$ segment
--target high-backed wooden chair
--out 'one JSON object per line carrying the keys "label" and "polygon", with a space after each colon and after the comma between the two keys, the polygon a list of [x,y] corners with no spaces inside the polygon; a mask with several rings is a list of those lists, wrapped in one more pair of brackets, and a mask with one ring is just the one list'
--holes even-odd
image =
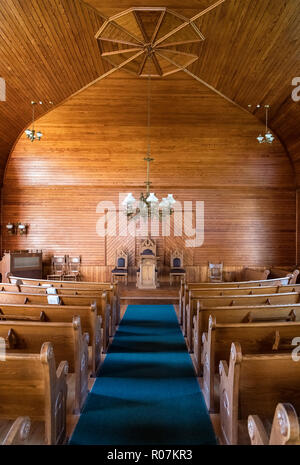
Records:
{"label": "high-backed wooden chair", "polygon": [[183,252],[181,251],[176,250],[171,253],[170,262],[170,285],[172,285],[173,279],[174,277],[178,277],[178,276],[185,281],[186,274],[186,270],[183,267]]}
{"label": "high-backed wooden chair", "polygon": [[116,253],[116,266],[112,271],[112,283],[116,282],[115,281],[115,278],[120,277],[125,277],[125,283],[127,286],[128,282],[128,257],[127,253],[122,250]]}
{"label": "high-backed wooden chair", "polygon": [[81,256],[67,256],[66,259],[66,273],[64,276],[64,280],[77,281],[79,281],[81,277]]}
{"label": "high-backed wooden chair", "polygon": [[66,272],[66,255],[56,256],[55,254],[51,259],[51,274],[47,276],[48,281],[49,280],[56,280],[60,281],[64,279],[64,276]]}
{"label": "high-backed wooden chair", "polygon": [[223,263],[214,264],[210,262],[208,264],[208,278],[210,282],[222,282],[223,280]]}

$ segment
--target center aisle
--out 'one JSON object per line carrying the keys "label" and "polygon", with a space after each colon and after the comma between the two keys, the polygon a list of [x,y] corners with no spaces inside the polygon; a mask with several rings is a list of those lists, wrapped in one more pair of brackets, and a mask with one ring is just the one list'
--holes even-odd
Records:
{"label": "center aisle", "polygon": [[216,440],[202,394],[195,376],[191,359],[189,355],[172,305],[129,305],[102,366],[70,442],[73,445],[153,445],[157,444],[176,445],[216,444]]}

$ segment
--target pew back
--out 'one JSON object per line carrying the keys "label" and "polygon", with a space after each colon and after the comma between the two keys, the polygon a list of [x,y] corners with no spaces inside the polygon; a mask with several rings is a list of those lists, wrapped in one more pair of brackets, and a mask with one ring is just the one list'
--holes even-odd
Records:
{"label": "pew back", "polygon": [[61,444],[65,440],[66,432],[66,406],[67,388],[66,379],[68,368],[67,362],[61,362],[57,370],[56,368],[53,349],[51,343],[44,343],[39,354],[22,354],[18,353],[6,355],[6,361],[0,364],[0,417],[4,419],[14,419],[19,416],[28,415],[34,421],[41,421],[45,422],[45,440],[46,444]]}
{"label": "pew back", "polygon": [[222,433],[227,444],[238,444],[241,439],[238,435],[239,427],[239,420],[247,421],[249,415],[254,412],[263,418],[267,418],[272,419],[276,406],[280,401],[287,402],[292,398],[296,408],[300,407],[300,363],[295,362],[292,358],[290,354],[267,354],[243,355],[241,347],[239,343],[233,343],[231,348],[229,368],[226,361],[222,360],[219,367],[220,373],[220,420]]}

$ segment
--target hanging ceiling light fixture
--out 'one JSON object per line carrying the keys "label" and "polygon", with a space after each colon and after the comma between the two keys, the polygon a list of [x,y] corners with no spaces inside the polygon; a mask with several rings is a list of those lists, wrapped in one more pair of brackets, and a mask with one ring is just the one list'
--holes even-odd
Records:
{"label": "hanging ceiling light fixture", "polygon": [[[261,144],[265,143],[272,144],[275,139],[275,138],[271,132],[268,127],[268,115],[270,107],[269,105],[265,105],[266,113],[266,131],[264,137],[261,133],[257,138],[258,142]],[[261,106],[257,106],[258,108]]]}
{"label": "hanging ceiling light fixture", "polygon": [[[41,139],[43,135],[40,131],[35,131],[35,105],[37,105],[37,103],[33,101],[31,101],[32,109],[32,129],[29,129],[25,130],[25,134],[26,134],[28,139],[32,142],[35,140],[41,140]],[[39,103],[41,106],[43,102],[40,101]]]}
{"label": "hanging ceiling light fixture", "polygon": [[143,159],[147,162],[147,173],[146,190],[146,194],[141,193],[140,198],[138,203],[138,207],[135,207],[136,200],[130,192],[122,203],[125,208],[125,213],[128,219],[137,219],[140,217],[146,218],[157,217],[161,218],[172,215],[174,211],[173,206],[176,202],[172,194],[168,194],[168,196],[162,199],[160,203],[155,194],[150,192],[151,183],[150,180],[150,163],[155,160],[151,157],[151,116],[150,112],[151,86],[151,77],[149,74],[148,79],[148,146],[147,157]]}

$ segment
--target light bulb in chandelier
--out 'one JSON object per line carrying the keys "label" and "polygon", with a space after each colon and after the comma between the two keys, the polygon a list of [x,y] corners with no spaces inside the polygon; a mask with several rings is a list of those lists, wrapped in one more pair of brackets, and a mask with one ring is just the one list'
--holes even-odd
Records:
{"label": "light bulb in chandelier", "polygon": [[272,144],[275,139],[275,138],[271,132],[269,131],[267,131],[265,135],[265,138],[266,142]]}
{"label": "light bulb in chandelier", "polygon": [[155,195],[155,193],[150,193],[146,200],[148,203],[152,204],[156,204],[159,200]]}

